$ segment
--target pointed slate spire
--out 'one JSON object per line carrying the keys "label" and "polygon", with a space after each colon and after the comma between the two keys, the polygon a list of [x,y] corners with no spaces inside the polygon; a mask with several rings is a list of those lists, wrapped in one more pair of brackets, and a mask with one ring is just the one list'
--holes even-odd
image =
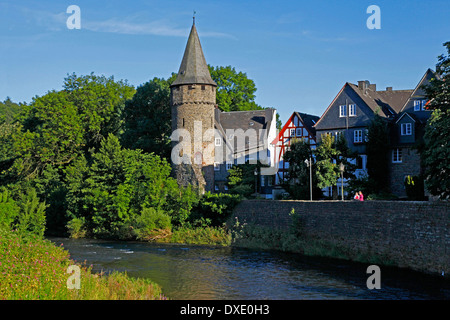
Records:
{"label": "pointed slate spire", "polygon": [[186,84],[207,84],[217,86],[217,84],[212,80],[202,49],[195,25],[195,18],[192,26],[183,57],[176,80],[172,84],[172,86]]}

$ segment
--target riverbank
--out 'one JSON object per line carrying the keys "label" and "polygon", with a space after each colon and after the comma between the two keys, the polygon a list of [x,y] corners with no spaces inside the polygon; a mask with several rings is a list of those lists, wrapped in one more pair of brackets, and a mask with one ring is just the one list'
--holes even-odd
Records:
{"label": "riverbank", "polygon": [[[20,236],[14,231],[0,230],[0,300],[142,300],[156,300],[167,299],[162,294],[161,289],[157,284],[147,279],[138,279],[129,277],[124,273],[114,272],[108,275],[91,272],[91,267],[77,263],[70,259],[70,255],[64,248],[56,246],[51,242],[32,235]],[[68,266],[76,265],[80,271],[79,278],[83,285],[76,287],[76,274],[67,274]],[[74,282],[67,283],[70,278]]]}

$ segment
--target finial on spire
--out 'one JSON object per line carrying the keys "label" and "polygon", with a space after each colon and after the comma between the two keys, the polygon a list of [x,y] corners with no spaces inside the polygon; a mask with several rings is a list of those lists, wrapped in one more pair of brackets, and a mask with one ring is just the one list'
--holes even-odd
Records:
{"label": "finial on spire", "polygon": [[196,11],[194,11],[193,14],[193,23],[195,26],[195,17]]}

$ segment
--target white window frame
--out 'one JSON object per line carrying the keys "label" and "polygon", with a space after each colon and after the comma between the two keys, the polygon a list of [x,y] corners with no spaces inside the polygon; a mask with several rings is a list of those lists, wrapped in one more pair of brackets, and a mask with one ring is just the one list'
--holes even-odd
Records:
{"label": "white window frame", "polygon": [[400,148],[396,148],[392,150],[392,163],[402,163],[402,149]]}
{"label": "white window frame", "polygon": [[297,137],[301,137],[302,135],[302,128],[296,128],[296,135]]}
{"label": "white window frame", "polygon": [[215,138],[215,146],[221,146],[222,139],[220,138]]}
{"label": "white window frame", "polygon": [[294,137],[296,132],[295,128],[291,128],[290,130],[290,134],[291,138],[293,135]]}
{"label": "white window frame", "polygon": [[339,117],[346,117],[347,114],[346,105],[340,105],[339,108]]}
{"label": "white window frame", "polygon": [[356,115],[356,104],[350,104],[349,107],[349,116],[351,117],[355,117]]}
{"label": "white window frame", "polygon": [[214,162],[214,171],[220,171],[220,162]]}
{"label": "white window frame", "polygon": [[226,169],[227,171],[231,169],[233,167],[233,163],[226,163]]}
{"label": "white window frame", "polygon": [[401,126],[401,135],[404,136],[408,136],[412,135],[412,124],[410,123],[402,123]]}
{"label": "white window frame", "polygon": [[354,143],[362,143],[363,141],[362,137],[363,133],[362,130],[355,130],[354,133]]}
{"label": "white window frame", "polygon": [[421,100],[414,100],[414,111],[420,111],[421,109]]}

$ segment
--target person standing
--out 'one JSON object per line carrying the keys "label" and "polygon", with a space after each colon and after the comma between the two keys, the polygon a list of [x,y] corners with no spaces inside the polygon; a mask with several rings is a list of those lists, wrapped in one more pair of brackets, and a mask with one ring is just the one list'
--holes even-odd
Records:
{"label": "person standing", "polygon": [[364,197],[361,191],[359,191],[359,196],[358,200],[360,201],[364,201]]}

